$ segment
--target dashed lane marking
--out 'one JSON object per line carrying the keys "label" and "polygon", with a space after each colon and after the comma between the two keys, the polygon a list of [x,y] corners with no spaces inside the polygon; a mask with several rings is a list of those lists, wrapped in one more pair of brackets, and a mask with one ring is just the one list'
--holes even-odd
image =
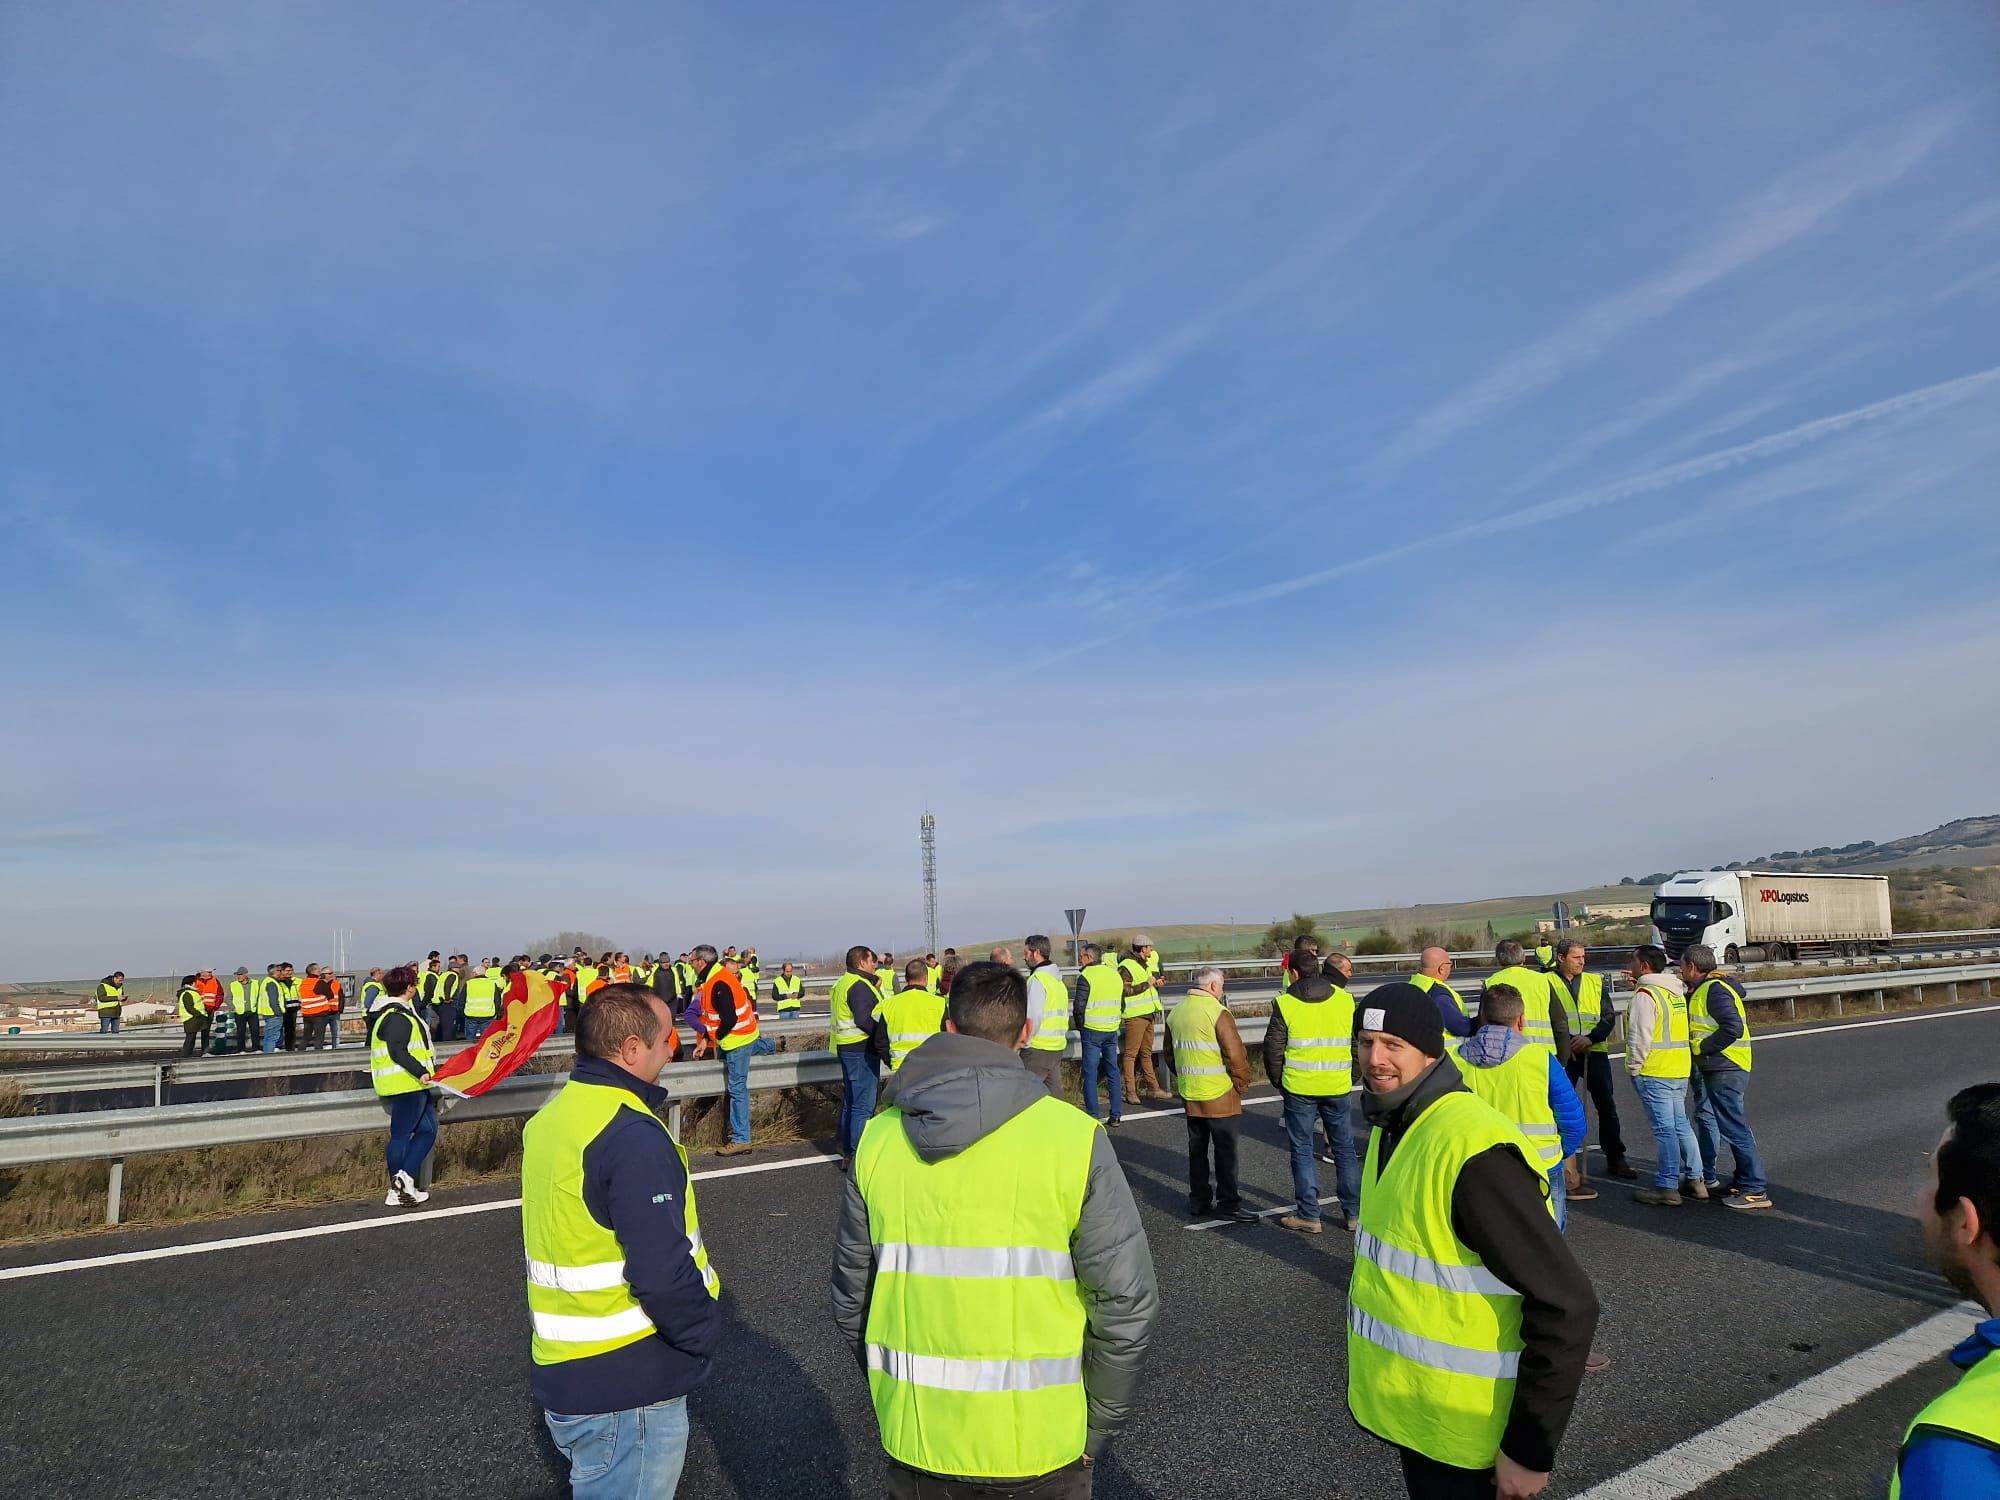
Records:
{"label": "dashed lane marking", "polygon": [[1977,1304],[1961,1303],[1832,1367],[1651,1458],[1582,1492],[1575,1500],[1677,1500],[1948,1351],[1967,1334],[1969,1321],[1985,1316]]}

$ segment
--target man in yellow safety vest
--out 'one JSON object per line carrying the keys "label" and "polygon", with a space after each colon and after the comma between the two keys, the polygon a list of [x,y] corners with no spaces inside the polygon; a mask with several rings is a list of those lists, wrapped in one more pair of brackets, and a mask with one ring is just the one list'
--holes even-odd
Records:
{"label": "man in yellow safety vest", "polygon": [[867,1126],[843,1197],[832,1282],[836,1325],[865,1371],[887,1459],[889,1499],[1089,1496],[1092,1465],[1131,1414],[1141,1365],[1158,1311],[1157,1285],[1143,1228],[1118,1161],[1098,1123],[1048,1093],[1016,1057],[1033,1033],[1028,982],[1010,967],[983,962],[960,970],[949,997],[945,1031],[910,1056],[885,1091],[885,1108]]}
{"label": "man in yellow safety vest", "polygon": [[1359,997],[1355,1050],[1369,1135],[1348,1300],[1348,1406],[1358,1425],[1397,1448],[1408,1496],[1524,1500],[1544,1490],[1581,1381],[1598,1315],[1598,1300],[1547,1210],[1547,1183],[1536,1152],[1514,1123],[1467,1089],[1454,1060],[1445,1054],[1443,1026],[1433,998],[1412,984],[1396,981]]}
{"label": "man in yellow safety vest", "polygon": [[[1248,1058],[1233,1016],[1224,1003],[1225,979],[1219,967],[1199,969],[1187,994],[1167,1018],[1167,1042],[1162,1056],[1184,1108],[1188,1145],[1190,1214],[1198,1220],[1212,1214],[1241,1223],[1254,1223],[1259,1216],[1242,1206],[1237,1171],[1237,1139],[1243,1101],[1250,1083]],[[1213,1189],[1209,1178],[1213,1156]]]}
{"label": "man in yellow safety vest", "polygon": [[1635,1201],[1652,1206],[1679,1207],[1687,1194],[1703,1200],[1709,1196],[1701,1175],[1699,1148],[1686,1110],[1691,1068],[1687,999],[1682,978],[1668,967],[1667,954],[1656,945],[1637,946],[1626,971],[1635,986],[1627,1009],[1626,1068],[1638,1094],[1656,1144],[1657,1167],[1652,1187],[1635,1192]]}
{"label": "man in yellow safety vest", "polygon": [[1898,1452],[1889,1500],[1964,1500],[2000,1493],[2000,1315],[2000,1194],[2000,1083],[1988,1082],[1961,1089],[1946,1105],[1947,1127],[1930,1160],[1930,1183],[1917,1197],[1916,1211],[1929,1259],[1957,1290],[1980,1303],[1987,1315],[1950,1354],[1951,1363],[1962,1372],[1956,1384],[1925,1406],[1908,1426]]}

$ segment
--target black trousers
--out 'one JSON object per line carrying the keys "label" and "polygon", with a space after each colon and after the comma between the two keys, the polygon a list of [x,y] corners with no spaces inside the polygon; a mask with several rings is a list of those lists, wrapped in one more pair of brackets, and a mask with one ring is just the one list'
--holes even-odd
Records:
{"label": "black trousers", "polygon": [[1580,1071],[1573,1062],[1568,1070],[1573,1084],[1581,1071],[1598,1118],[1600,1144],[1609,1162],[1614,1164],[1623,1162],[1626,1154],[1618,1113],[1609,1054],[1593,1051],[1586,1054],[1585,1062]]}
{"label": "black trousers", "polygon": [[262,1034],[262,1018],[252,1011],[237,1016],[238,1023],[236,1052],[249,1052],[261,1050]]}
{"label": "black trousers", "polygon": [[[1189,1114],[1187,1120],[1190,1196],[1190,1210],[1199,1214],[1213,1208],[1231,1213],[1241,1206],[1237,1172],[1239,1116],[1207,1118]],[[1211,1195],[1210,1162],[1212,1147],[1215,1186]]]}
{"label": "black trousers", "polygon": [[209,1044],[210,1024],[209,1018],[205,1016],[183,1020],[184,1038],[181,1050],[181,1057],[190,1057],[206,1053]]}
{"label": "black trousers", "polygon": [[287,1009],[283,1016],[281,1048],[286,1051],[298,1050],[298,1028],[301,1012],[294,1009]]}
{"label": "black trousers", "polygon": [[1495,1492],[1493,1469],[1467,1470],[1438,1462],[1406,1448],[1399,1449],[1405,1488],[1410,1500],[1491,1500]]}
{"label": "black trousers", "polygon": [[888,1464],[887,1500],[1091,1500],[1093,1470],[1078,1462],[1038,1478],[999,1481],[944,1478],[908,1468],[891,1460]]}

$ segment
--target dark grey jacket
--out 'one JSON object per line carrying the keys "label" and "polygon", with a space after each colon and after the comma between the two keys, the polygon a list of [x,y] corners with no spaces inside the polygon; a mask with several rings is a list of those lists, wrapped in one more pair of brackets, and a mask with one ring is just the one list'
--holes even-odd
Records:
{"label": "dark grey jacket", "polygon": [[[1095,1457],[1130,1418],[1140,1368],[1158,1312],[1158,1290],[1148,1243],[1130,1190],[1107,1135],[1100,1129],[1095,1136],[1085,1195],[1070,1247],[1086,1318],[1083,1354],[1088,1413],[1087,1452]],[[969,1036],[943,1032],[909,1054],[882,1094],[919,1155],[928,1161],[942,1160],[968,1148],[1047,1095],[1044,1087],[1008,1048]],[[865,1332],[875,1264],[867,1207],[852,1174],[843,1197],[832,1277],[833,1310],[840,1333],[866,1368]],[[869,1128],[890,1128],[890,1121],[880,1118]]]}

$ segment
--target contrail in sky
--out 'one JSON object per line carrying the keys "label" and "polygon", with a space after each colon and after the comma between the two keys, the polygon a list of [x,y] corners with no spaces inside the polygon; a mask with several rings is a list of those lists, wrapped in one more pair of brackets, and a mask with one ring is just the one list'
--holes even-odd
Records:
{"label": "contrail in sky", "polygon": [[1334,579],[1405,558],[1418,552],[1529,527],[1642,496],[1815,443],[1858,427],[1893,417],[1934,410],[1965,400],[2000,380],[2000,365],[1801,424],[1783,431],[1675,463],[1644,474],[1556,498],[1426,536],[1395,547],[1342,561],[1324,568],[1186,606],[1179,613],[1199,613],[1267,601]]}

